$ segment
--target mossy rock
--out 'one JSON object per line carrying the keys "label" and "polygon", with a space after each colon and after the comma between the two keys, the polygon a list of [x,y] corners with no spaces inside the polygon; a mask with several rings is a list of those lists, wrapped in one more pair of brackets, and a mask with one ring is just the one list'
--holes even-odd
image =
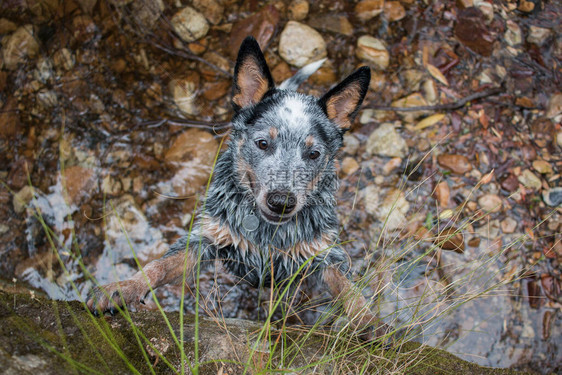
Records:
{"label": "mossy rock", "polygon": [[411,342],[405,342],[387,350],[357,341],[352,338],[318,330],[313,333],[301,327],[290,327],[283,330],[272,327],[267,328],[261,323],[235,319],[222,319],[200,318],[196,334],[195,316],[186,315],[183,319],[183,359],[179,344],[180,330],[180,313],[138,312],[95,318],[78,302],[54,301],[25,292],[8,291],[5,286],[0,288],[0,365],[5,374],[74,374],[78,373],[107,374],[173,374],[181,372],[182,359],[186,367],[185,373],[191,373],[188,366],[195,364],[195,338],[197,334],[199,374],[242,374],[246,369],[248,374],[280,372],[288,373],[340,374],[359,373],[362,369],[366,373],[449,374],[517,374],[514,370],[485,368],[458,358],[447,352]]}

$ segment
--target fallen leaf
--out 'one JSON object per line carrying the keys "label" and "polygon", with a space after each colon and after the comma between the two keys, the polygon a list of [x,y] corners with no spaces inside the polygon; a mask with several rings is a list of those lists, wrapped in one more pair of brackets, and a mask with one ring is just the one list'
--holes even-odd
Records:
{"label": "fallen leaf", "polygon": [[425,118],[419,122],[418,123],[414,128],[416,130],[422,130],[435,124],[442,120],[445,116],[445,114],[435,114]]}
{"label": "fallen leaf", "polygon": [[431,75],[431,76],[444,85],[447,86],[449,85],[448,81],[438,68],[433,65],[429,64],[428,63],[426,67],[427,69]]}

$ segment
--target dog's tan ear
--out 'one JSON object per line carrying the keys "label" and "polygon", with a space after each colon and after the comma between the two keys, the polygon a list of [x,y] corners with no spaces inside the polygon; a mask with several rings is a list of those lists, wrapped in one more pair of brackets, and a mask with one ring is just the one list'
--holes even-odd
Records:
{"label": "dog's tan ear", "polygon": [[363,101],[368,89],[370,80],[370,67],[361,67],[332,89],[319,100],[320,105],[330,120],[332,120],[341,130],[349,130],[356,115]]}
{"label": "dog's tan ear", "polygon": [[274,82],[262,52],[257,41],[251,36],[244,39],[241,45],[238,55],[234,73],[233,95],[232,102],[236,111],[248,106],[259,102],[269,90],[274,89]]}

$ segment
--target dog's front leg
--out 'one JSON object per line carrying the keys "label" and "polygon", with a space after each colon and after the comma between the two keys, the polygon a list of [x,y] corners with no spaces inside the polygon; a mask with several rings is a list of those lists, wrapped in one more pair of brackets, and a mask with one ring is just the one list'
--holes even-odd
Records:
{"label": "dog's front leg", "polygon": [[96,315],[109,311],[113,315],[116,311],[118,306],[121,307],[135,302],[139,302],[143,303],[145,297],[151,290],[176,281],[181,279],[185,272],[186,281],[192,280],[194,270],[197,263],[197,253],[196,249],[198,242],[195,245],[187,247],[187,242],[186,238],[182,238],[172,246],[168,252],[160,259],[150,262],[140,271],[127,280],[112,283],[102,286],[94,287],[90,292],[86,303],[88,308]]}
{"label": "dog's front leg", "polygon": [[358,332],[361,338],[365,340],[370,341],[383,336],[388,332],[390,327],[377,318],[370,310],[366,300],[359,289],[335,266],[330,266],[323,271],[323,279],[333,297],[342,303],[345,312],[350,320],[352,325]]}

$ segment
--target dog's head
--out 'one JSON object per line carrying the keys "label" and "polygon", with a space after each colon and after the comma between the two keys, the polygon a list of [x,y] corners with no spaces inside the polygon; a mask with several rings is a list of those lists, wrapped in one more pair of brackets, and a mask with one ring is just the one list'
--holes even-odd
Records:
{"label": "dog's head", "polygon": [[[265,59],[256,40],[248,36],[242,43],[235,68],[232,100],[236,113],[233,119],[232,147],[235,158],[234,172],[242,184],[252,195],[262,217],[271,223],[283,223],[288,221],[308,204],[315,204],[310,200],[316,191],[335,187],[335,175],[333,171],[333,160],[342,144],[344,132],[350,128],[368,89],[370,78],[370,68],[361,67],[320,99],[282,88],[299,84],[283,85],[276,89]],[[295,76],[310,74],[302,71]]]}

